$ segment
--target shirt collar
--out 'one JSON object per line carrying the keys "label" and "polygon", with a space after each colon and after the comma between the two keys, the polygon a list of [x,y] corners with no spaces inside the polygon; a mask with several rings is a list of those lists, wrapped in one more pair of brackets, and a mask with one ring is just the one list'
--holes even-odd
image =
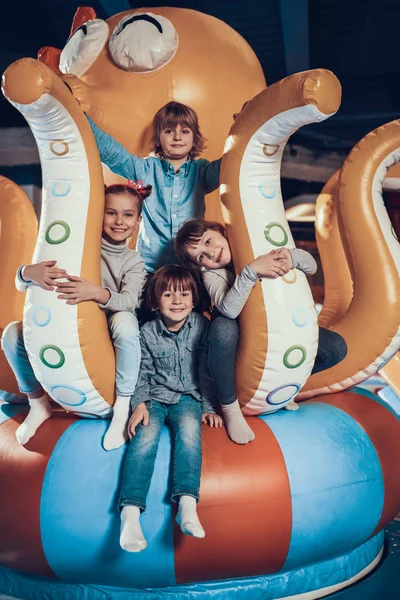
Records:
{"label": "shirt collar", "polygon": [[[173,176],[176,174],[174,166],[165,159],[163,158],[162,157],[161,162],[164,173],[169,174]],[[187,176],[189,171],[190,166],[193,161],[190,157],[186,162],[181,165],[179,170],[183,172],[184,176]]]}
{"label": "shirt collar", "polygon": [[[165,326],[162,319],[161,315],[158,315],[156,319],[156,325],[157,333],[160,335],[164,335],[171,336],[176,334],[171,333]],[[193,320],[192,311],[188,316],[184,324],[178,333],[178,334],[187,327],[192,327]]]}

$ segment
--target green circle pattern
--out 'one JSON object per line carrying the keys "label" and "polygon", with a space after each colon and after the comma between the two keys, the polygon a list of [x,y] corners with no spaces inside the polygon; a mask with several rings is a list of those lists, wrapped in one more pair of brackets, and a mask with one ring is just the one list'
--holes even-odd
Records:
{"label": "green circle pattern", "polygon": [[[279,247],[285,246],[286,245],[288,241],[288,237],[287,233],[284,228],[280,223],[276,222],[272,222],[268,224],[267,224],[264,229],[264,235],[267,241],[271,243],[273,245]],[[270,233],[270,232],[273,227],[277,227],[278,228],[282,231],[284,236],[282,241],[277,241],[273,239]]]}
{"label": "green circle pattern", "polygon": [[[66,241],[70,235],[70,228],[68,224],[64,221],[53,221],[47,228],[45,234],[45,238],[46,242],[53,245],[60,244]],[[64,228],[64,234],[60,239],[55,239],[51,238],[50,233],[52,228],[58,225]]]}
{"label": "green circle pattern", "polygon": [[[307,356],[307,352],[304,346],[300,345],[296,345],[289,347],[286,351],[283,358],[283,360],[284,366],[290,369],[293,369],[298,367],[303,364]],[[302,356],[300,359],[297,363],[290,363],[289,360],[289,354],[295,350],[299,350],[302,354]]]}
{"label": "green circle pattern", "polygon": [[[61,349],[54,345],[44,345],[40,350],[39,355],[41,360],[43,364],[49,368],[57,369],[63,366],[65,362],[65,356]],[[47,350],[53,350],[57,353],[59,357],[59,361],[54,364],[49,363],[46,359],[44,355]]]}

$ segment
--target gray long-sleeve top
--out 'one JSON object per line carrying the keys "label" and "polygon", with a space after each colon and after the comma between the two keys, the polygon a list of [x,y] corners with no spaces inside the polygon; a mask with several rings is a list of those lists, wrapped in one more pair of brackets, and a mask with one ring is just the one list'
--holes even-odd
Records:
{"label": "gray long-sleeve top", "polygon": [[[135,312],[136,308],[138,307],[145,279],[144,262],[138,252],[129,249],[125,244],[121,245],[113,245],[102,238],[101,253],[101,278],[102,286],[110,292],[110,298],[106,304],[99,304],[100,307],[111,312],[118,312],[122,311]],[[25,291],[30,282],[23,279],[22,274],[22,270],[25,265],[22,265],[17,271],[15,283],[18,291]]]}
{"label": "gray long-sleeve top", "polygon": [[131,399],[132,412],[140,403],[153,400],[167,404],[176,404],[183,394],[189,395],[202,404],[202,413],[215,413],[215,403],[216,393],[212,382],[207,360],[208,352],[207,338],[209,322],[202,314],[190,313],[181,329],[176,333],[167,330],[160,315],[153,321],[145,323],[141,329],[141,361],[139,377],[136,387]]}
{"label": "gray long-sleeve top", "polygon": [[[233,271],[225,268],[213,270],[208,270],[202,267],[202,276],[205,287],[211,299],[215,306],[223,316],[232,319],[237,318],[246,303],[252,289],[257,281],[258,277],[250,264],[245,266],[241,272],[235,277]],[[289,249],[293,263],[293,268],[297,268],[310,276],[315,273],[317,269],[317,265],[313,257],[306,251],[299,249]]]}

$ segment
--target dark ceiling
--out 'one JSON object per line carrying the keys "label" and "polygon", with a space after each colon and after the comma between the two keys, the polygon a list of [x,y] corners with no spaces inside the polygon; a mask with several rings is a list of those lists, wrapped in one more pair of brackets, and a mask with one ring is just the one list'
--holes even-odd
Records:
{"label": "dark ceiling", "polygon": [[[399,40],[400,0],[184,0],[178,1],[168,0],[167,5],[196,9],[222,19],[239,32],[250,44],[260,60],[268,83],[272,83],[295,71],[321,67],[332,70],[340,79],[343,89],[343,101],[339,113],[324,123],[305,129],[301,134],[304,141],[314,147],[346,147],[376,127],[400,116],[400,59],[398,49]],[[0,68],[2,72],[12,61],[25,56],[35,56],[39,46],[50,45],[61,48],[68,37],[72,18],[77,6],[85,4],[69,0],[6,0],[3,4],[0,25]],[[99,0],[86,4],[94,7],[99,17],[105,18],[120,11],[143,6],[133,0]],[[0,102],[0,127],[21,126],[25,124],[21,116],[2,98]],[[146,7],[160,6],[161,2],[148,1]]]}

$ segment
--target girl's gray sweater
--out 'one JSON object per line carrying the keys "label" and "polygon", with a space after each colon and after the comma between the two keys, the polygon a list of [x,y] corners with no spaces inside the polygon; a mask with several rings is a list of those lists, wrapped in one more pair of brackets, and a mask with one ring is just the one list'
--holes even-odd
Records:
{"label": "girl's gray sweater", "polygon": [[[246,303],[252,289],[257,281],[258,277],[250,264],[245,266],[241,272],[235,277],[234,272],[225,268],[213,270],[208,270],[202,267],[202,276],[205,287],[211,299],[215,306],[223,316],[232,319],[237,318]],[[290,249],[293,263],[293,267],[298,269],[309,275],[314,274],[317,270],[317,265],[313,257],[306,251],[299,249]]]}
{"label": "girl's gray sweater", "polygon": [[[139,305],[140,299],[145,278],[144,263],[138,252],[129,249],[125,244],[121,245],[113,245],[102,238],[101,253],[101,285],[110,292],[110,298],[106,304],[98,306],[110,312],[118,312],[123,311],[134,312]],[[24,264],[17,271],[15,283],[18,291],[25,291],[30,282],[23,279],[22,272]]]}

